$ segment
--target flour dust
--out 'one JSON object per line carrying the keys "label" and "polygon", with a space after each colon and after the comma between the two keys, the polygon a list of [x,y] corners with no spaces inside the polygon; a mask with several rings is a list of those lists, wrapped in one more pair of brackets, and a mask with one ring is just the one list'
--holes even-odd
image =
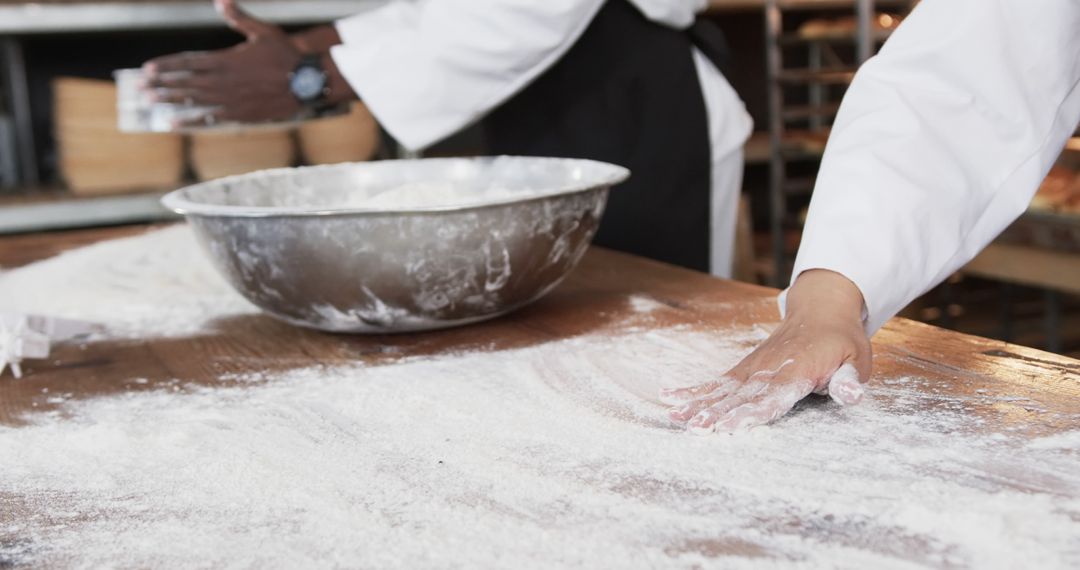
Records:
{"label": "flour dust", "polygon": [[[920,378],[894,378],[872,389],[861,405],[842,409],[824,398],[813,398],[774,425],[731,436],[693,437],[669,424],[655,397],[658,388],[705,382],[738,360],[762,337],[758,331],[640,327],[644,311],[633,326],[520,349],[414,358],[377,366],[343,365],[228,376],[212,387],[176,382],[170,386],[89,399],[60,394],[59,408],[26,414],[18,427],[0,426],[0,567],[98,568],[127,567],[554,568],[824,568],[1072,568],[1080,566],[1080,461],[1071,436],[1027,444],[1009,434],[987,433],[959,404],[927,413]],[[91,316],[151,335],[153,306],[165,296],[191,312],[185,316],[161,304],[160,334],[181,334],[220,314],[249,311],[197,260],[190,234],[180,228],[80,250],[54,260],[0,275],[0,292],[27,286],[22,297],[39,311],[81,318]],[[62,284],[80,284],[79,294],[102,300],[94,308],[68,299]],[[126,285],[136,281],[162,283],[165,291]],[[161,263],[156,256],[165,253],[192,265]],[[92,263],[100,251],[110,252],[111,265]]]}

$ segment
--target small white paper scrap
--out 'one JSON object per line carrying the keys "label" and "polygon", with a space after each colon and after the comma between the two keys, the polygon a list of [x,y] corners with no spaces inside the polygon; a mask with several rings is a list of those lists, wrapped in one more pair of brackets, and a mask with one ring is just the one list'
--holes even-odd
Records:
{"label": "small white paper scrap", "polygon": [[8,366],[16,378],[22,378],[21,361],[28,359],[47,359],[53,342],[60,342],[84,336],[100,329],[98,325],[89,322],[36,315],[29,315],[13,313],[0,313],[0,376]]}

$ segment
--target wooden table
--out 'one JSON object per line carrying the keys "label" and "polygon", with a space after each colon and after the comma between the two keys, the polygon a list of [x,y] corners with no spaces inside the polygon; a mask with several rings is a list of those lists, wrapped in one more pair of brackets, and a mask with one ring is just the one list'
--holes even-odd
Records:
{"label": "wooden table", "polygon": [[[41,396],[43,391],[69,394],[76,399],[152,389],[178,381],[194,385],[215,385],[223,375],[360,362],[374,363],[407,356],[436,354],[466,349],[489,350],[522,347],[606,330],[631,311],[626,301],[630,295],[645,295],[663,306],[655,311],[656,327],[678,324],[744,327],[776,321],[775,290],[712,278],[706,275],[603,249],[593,249],[567,282],[543,300],[512,315],[483,324],[435,333],[378,337],[334,335],[298,329],[255,314],[218,322],[203,334],[181,338],[96,342],[82,346],[60,345],[48,360],[25,362],[22,381],[0,376],[0,425],[19,426],[29,418],[59,408]],[[920,390],[947,398],[964,398],[964,413],[979,417],[982,429],[1023,441],[1080,429],[1080,362],[1028,348],[960,334],[902,319],[894,319],[874,338],[876,380],[906,376],[926,378]],[[0,267],[13,268],[94,241],[139,233],[146,228],[132,227],[0,238]],[[1075,500],[1073,483],[1012,471],[1005,480],[990,470],[985,479],[1009,489]],[[720,542],[694,546],[710,557],[747,548],[744,544]],[[988,392],[1013,396],[1003,401],[978,397]],[[933,406],[931,398],[918,405]]]}
{"label": "wooden table", "polygon": [[[371,337],[329,335],[288,326],[263,316],[252,316],[221,324],[207,335],[191,338],[93,344],[83,349],[61,345],[48,362],[26,362],[29,377],[18,383],[0,378],[0,422],[10,422],[25,411],[44,386],[91,396],[124,385],[117,380],[139,376],[154,382],[181,378],[187,381],[213,383],[221,374],[249,372],[248,359],[227,357],[258,357],[260,367],[286,368],[379,359],[386,353],[417,355],[473,347],[512,348],[599,330],[626,310],[624,299],[631,294],[646,294],[670,307],[662,315],[667,323],[722,322],[738,326],[777,321],[773,289],[712,278],[706,275],[595,247],[565,284],[541,302],[515,314],[485,324],[436,333]],[[874,338],[876,376],[924,375],[939,381],[935,388],[951,393],[966,393],[985,388],[1024,396],[1053,413],[1050,423],[1021,426],[1034,432],[1051,432],[1080,426],[1058,422],[1080,413],[1080,361],[1003,342],[960,334],[904,319],[892,319]],[[9,269],[86,244],[146,231],[141,226],[0,237],[0,266]],[[1023,422],[1025,415],[1018,405],[1015,409],[986,410],[999,422]]]}

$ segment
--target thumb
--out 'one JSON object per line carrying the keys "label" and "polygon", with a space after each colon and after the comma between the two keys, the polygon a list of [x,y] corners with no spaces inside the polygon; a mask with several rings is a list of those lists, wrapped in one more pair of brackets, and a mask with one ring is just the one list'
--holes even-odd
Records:
{"label": "thumb", "polygon": [[238,6],[235,0],[214,0],[215,7],[230,28],[243,35],[250,41],[263,37],[277,35],[281,33],[280,27],[265,22],[252,16]]}
{"label": "thumb", "polygon": [[852,363],[846,361],[830,377],[827,387],[829,396],[838,403],[845,406],[857,404],[863,397],[865,390],[860,379],[860,374]]}

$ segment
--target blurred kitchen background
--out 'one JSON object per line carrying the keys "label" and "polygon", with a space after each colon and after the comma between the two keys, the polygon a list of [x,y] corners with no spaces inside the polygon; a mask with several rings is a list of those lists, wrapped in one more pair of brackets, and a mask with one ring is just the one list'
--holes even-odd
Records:
{"label": "blurred kitchen background", "polygon": [[[397,157],[403,154],[360,103],[349,114],[305,123],[298,128],[195,135],[123,134],[117,130],[112,70],[137,66],[151,57],[183,50],[213,49],[236,44],[240,38],[225,28],[208,0],[37,1],[0,0],[0,233],[34,232],[170,219],[157,200],[165,192],[191,182],[264,168]],[[914,4],[909,0],[711,0],[708,15],[725,30],[734,57],[727,75],[746,103],[758,129],[747,145],[736,276],[741,280],[779,286],[786,283],[831,120],[856,67],[875,52]],[[1080,139],[1071,141],[1026,214],[961,272],[905,309],[903,316],[952,329],[1080,357]],[[375,6],[383,0],[251,0],[243,4],[256,15],[292,28],[328,22]],[[424,153],[428,156],[484,154],[484,141],[476,130],[467,130]]]}

